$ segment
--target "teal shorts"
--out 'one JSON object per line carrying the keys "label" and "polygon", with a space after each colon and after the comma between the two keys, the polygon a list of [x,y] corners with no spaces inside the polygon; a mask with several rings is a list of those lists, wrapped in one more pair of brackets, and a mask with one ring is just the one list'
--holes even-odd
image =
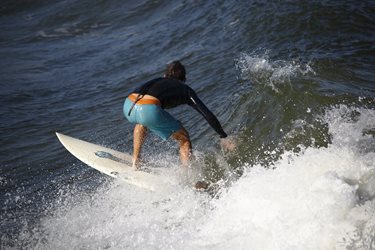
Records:
{"label": "teal shorts", "polygon": [[154,104],[136,104],[132,110],[130,116],[128,115],[129,111],[133,105],[133,102],[127,98],[126,98],[123,108],[124,114],[128,121],[132,123],[140,124],[146,127],[154,133],[166,140],[175,132],[181,129],[182,127],[181,123],[172,116],[158,105]]}

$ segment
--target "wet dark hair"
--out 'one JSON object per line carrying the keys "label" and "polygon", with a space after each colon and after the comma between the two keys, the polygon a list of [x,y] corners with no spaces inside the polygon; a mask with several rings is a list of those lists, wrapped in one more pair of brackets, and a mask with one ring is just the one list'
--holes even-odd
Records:
{"label": "wet dark hair", "polygon": [[168,64],[165,73],[165,77],[168,78],[176,79],[182,81],[186,81],[186,73],[185,68],[181,63],[180,61],[173,61],[172,63]]}

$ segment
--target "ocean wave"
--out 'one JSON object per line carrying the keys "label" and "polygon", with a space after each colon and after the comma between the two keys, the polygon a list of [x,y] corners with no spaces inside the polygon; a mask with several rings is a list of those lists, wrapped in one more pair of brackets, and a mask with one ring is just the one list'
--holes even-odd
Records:
{"label": "ocean wave", "polygon": [[[219,199],[213,202],[215,208],[205,224],[201,229],[201,237],[207,245],[220,249],[232,248],[237,249],[244,249],[250,247],[256,249],[368,249],[375,246],[373,236],[375,232],[375,169],[374,136],[363,132],[374,125],[375,110],[367,109],[359,109],[343,105],[327,109],[323,120],[328,123],[330,132],[333,138],[332,143],[325,147],[317,148],[313,147],[305,148],[302,152],[296,153],[289,151],[284,153],[279,160],[274,163],[274,168],[267,169],[260,165],[248,168],[245,174]],[[358,143],[368,150],[358,150]],[[357,117],[352,117],[353,111]]]}
{"label": "ocean wave", "polygon": [[[333,138],[331,143],[326,147],[308,147],[298,153],[287,151],[274,164],[274,169],[266,168],[262,165],[248,166],[243,176],[233,183],[231,187],[225,188],[214,199],[206,194],[196,193],[184,186],[179,186],[167,193],[156,192],[150,193],[131,186],[115,182],[96,191],[92,196],[81,194],[72,188],[57,199],[58,206],[52,214],[43,218],[38,226],[27,230],[23,230],[18,239],[23,245],[31,248],[46,249],[67,248],[71,249],[84,248],[175,249],[250,249],[370,249],[374,247],[373,236],[375,232],[375,169],[374,136],[364,132],[373,127],[375,116],[375,110],[342,105],[328,108],[322,118],[328,125]],[[368,151],[356,150],[359,142],[364,143]],[[168,170],[161,174],[177,179],[175,174]],[[296,121],[296,127],[304,126],[304,122]],[[353,135],[347,140],[343,141],[349,134]]]}
{"label": "ocean wave", "polygon": [[286,83],[290,83],[291,78],[302,76],[309,74],[315,74],[315,72],[309,63],[304,63],[297,60],[293,60],[289,61],[285,60],[272,60],[269,56],[269,52],[267,51],[262,52],[258,51],[255,51],[250,53],[241,53],[240,57],[236,61],[236,67],[240,72],[242,80],[250,80],[257,84],[261,84],[269,86],[275,91],[278,91],[278,86]]}

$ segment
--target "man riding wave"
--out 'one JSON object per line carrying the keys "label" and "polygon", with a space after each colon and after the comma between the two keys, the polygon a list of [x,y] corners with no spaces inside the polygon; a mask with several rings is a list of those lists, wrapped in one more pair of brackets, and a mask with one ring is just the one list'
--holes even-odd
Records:
{"label": "man riding wave", "polygon": [[139,168],[139,158],[141,149],[148,129],[165,140],[171,137],[179,142],[180,152],[180,159],[183,166],[188,166],[192,153],[192,146],[189,135],[181,123],[168,113],[165,109],[173,108],[180,105],[186,104],[192,107],[200,113],[207,121],[214,130],[219,134],[223,144],[231,148],[230,142],[224,140],[228,137],[217,118],[204,104],[198,97],[194,90],[185,84],[186,78],[186,74],[185,67],[178,61],[174,61],[167,66],[164,77],[153,79],[145,83],[131,92],[126,99],[124,104],[123,111],[125,116],[129,122],[136,124],[134,129],[133,152],[133,167],[135,170]]}

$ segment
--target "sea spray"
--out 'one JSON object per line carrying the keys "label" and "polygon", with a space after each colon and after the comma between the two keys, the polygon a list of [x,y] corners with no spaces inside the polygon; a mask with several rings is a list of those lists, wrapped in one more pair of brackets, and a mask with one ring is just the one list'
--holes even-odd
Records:
{"label": "sea spray", "polygon": [[[346,106],[339,106],[328,110],[324,117],[330,128],[330,132],[333,137],[333,143],[326,147],[317,148],[309,147],[298,153],[286,152],[282,155],[281,159],[274,163],[274,169],[266,169],[259,165],[249,168],[243,176],[220,199],[213,201],[215,208],[205,224],[201,229],[201,239],[200,243],[220,249],[232,248],[237,249],[312,249],[344,249],[351,247],[358,249],[369,249],[375,246],[374,240],[375,224],[375,205],[374,186],[369,183],[375,176],[375,169],[374,136],[363,135],[363,129],[374,125],[375,110],[350,108]],[[357,143],[366,140],[365,147],[366,151],[357,150]],[[341,141],[349,134],[353,134],[356,139]],[[354,120],[347,117],[355,111],[358,117]],[[365,191],[361,189],[370,189]]]}
{"label": "sea spray", "polygon": [[[74,199],[74,190],[61,199],[61,205],[50,215],[43,218],[38,226],[19,236],[18,242],[25,247],[37,249],[120,248],[143,249],[229,249],[370,249],[374,246],[375,212],[375,168],[374,137],[364,132],[372,129],[375,110],[349,107],[342,105],[328,109],[321,119],[328,123],[333,142],[326,147],[303,147],[298,153],[291,151],[284,152],[279,160],[275,161],[272,168],[265,168],[261,165],[246,166],[244,174],[228,188],[224,188],[218,196],[213,197],[205,193],[197,192],[185,185],[177,186],[168,193],[150,192],[123,183],[113,182],[99,189],[93,194]],[[159,172],[171,178],[179,178],[171,167],[169,172]],[[343,141],[347,134],[355,135],[352,139]]]}
{"label": "sea spray", "polygon": [[270,87],[278,93],[279,89],[278,85],[290,83],[291,79],[298,76],[302,76],[309,73],[316,74],[309,64],[309,63],[300,62],[298,59],[294,60],[272,60],[269,55],[268,51],[257,50],[250,53],[241,53],[239,57],[236,61],[236,67],[240,72],[242,80],[250,80],[257,84],[262,84]]}

